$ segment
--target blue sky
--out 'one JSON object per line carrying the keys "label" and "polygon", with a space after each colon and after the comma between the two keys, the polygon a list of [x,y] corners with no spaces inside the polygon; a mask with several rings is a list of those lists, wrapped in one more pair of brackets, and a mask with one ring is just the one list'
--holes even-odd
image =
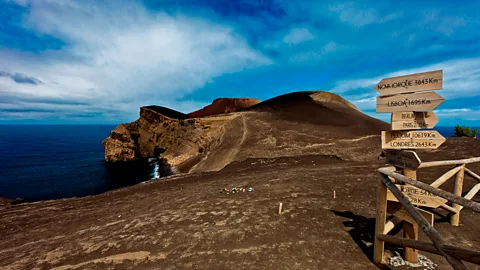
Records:
{"label": "blue sky", "polygon": [[255,0],[233,1],[182,1],[166,0],[150,1],[0,0],[0,123],[50,124],[55,123],[114,124],[136,120],[141,105],[162,105],[184,112],[190,112],[205,106],[217,97],[253,97],[263,100],[288,92],[304,90],[325,90],[339,94],[373,117],[388,120],[390,114],[376,114],[374,85],[382,78],[439,69],[444,69],[444,89],[438,92],[447,99],[436,111],[442,125],[462,124],[480,127],[480,22],[478,14],[480,2],[476,1],[259,1]]}

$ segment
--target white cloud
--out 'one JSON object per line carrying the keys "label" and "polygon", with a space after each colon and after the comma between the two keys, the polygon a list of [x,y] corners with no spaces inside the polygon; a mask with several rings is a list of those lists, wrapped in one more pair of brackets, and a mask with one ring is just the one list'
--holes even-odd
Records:
{"label": "white cloud", "polygon": [[353,2],[350,3],[334,5],[329,6],[329,10],[336,13],[339,17],[342,22],[354,25],[356,27],[360,27],[371,24],[376,23],[384,23],[393,20],[402,16],[402,13],[389,13],[384,15],[380,15],[374,8],[360,8],[355,6]]}
{"label": "white cloud", "polygon": [[331,41],[321,47],[321,50],[316,49],[304,51],[294,54],[289,58],[290,62],[297,63],[304,62],[321,61],[323,57],[327,56],[329,54],[335,53],[337,50],[337,45],[335,42]]}
{"label": "white cloud", "polygon": [[289,44],[297,44],[301,43],[305,41],[313,40],[315,38],[307,28],[294,28],[289,31],[289,33],[283,38],[283,42]]}
{"label": "white cloud", "polygon": [[335,87],[330,91],[337,93],[342,93],[355,90],[364,91],[373,91],[373,87],[383,78],[393,77],[417,73],[436,70],[443,69],[443,90],[439,90],[439,94],[448,99],[452,99],[464,97],[480,96],[480,58],[472,58],[470,59],[458,59],[439,63],[417,68],[415,68],[388,73],[370,78],[363,78],[351,80],[345,80],[337,82]]}
{"label": "white cloud", "polygon": [[443,120],[449,121],[453,123],[457,122],[461,122],[458,120],[467,121],[480,121],[480,107],[476,108],[460,108],[446,109],[442,109],[434,110],[435,114],[444,121]]}
{"label": "white cloud", "polygon": [[357,108],[363,111],[368,110],[374,109],[375,107],[376,99],[376,95],[373,93],[370,92],[366,93],[359,93],[352,95],[348,95],[342,96],[350,102],[354,104]]}
{"label": "white cloud", "polygon": [[420,27],[423,28],[431,29],[435,31],[449,36],[459,29],[467,25],[467,21],[462,17],[443,14],[438,11],[433,11],[425,14],[419,24]]}
{"label": "white cloud", "polygon": [[325,45],[322,47],[322,51],[325,52],[335,52],[337,48],[337,44],[335,42],[331,41],[329,42]]}
{"label": "white cloud", "polygon": [[[206,105],[187,101],[182,103],[175,101],[186,94],[204,86],[214,78],[223,74],[241,71],[247,68],[271,64],[271,60],[251,48],[241,36],[237,35],[234,29],[205,20],[178,15],[154,14],[147,11],[140,5],[122,2],[122,6],[116,2],[109,5],[93,1],[89,3],[73,1],[51,0],[47,1],[20,1],[30,5],[30,12],[25,18],[25,26],[37,32],[54,36],[66,42],[66,46],[58,50],[34,54],[4,49],[0,49],[0,66],[3,72],[20,73],[39,79],[44,84],[34,85],[18,84],[5,77],[0,77],[0,95],[19,96],[51,99],[53,104],[56,99],[76,100],[91,104],[87,107],[97,110],[119,110],[130,116],[133,111],[137,115],[139,106],[152,104],[167,105],[185,112],[197,109],[196,105]],[[71,109],[86,112],[85,108],[79,106]]]}

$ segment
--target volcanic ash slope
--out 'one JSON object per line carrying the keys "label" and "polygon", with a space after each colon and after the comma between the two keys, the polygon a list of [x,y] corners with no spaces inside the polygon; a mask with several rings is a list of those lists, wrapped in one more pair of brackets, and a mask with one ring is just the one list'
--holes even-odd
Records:
{"label": "volcanic ash slope", "polygon": [[220,170],[231,162],[244,160],[248,158],[269,158],[305,155],[324,155],[332,158],[353,161],[375,160],[380,152],[380,132],[389,128],[386,123],[363,114],[353,105],[339,96],[331,93],[318,91],[291,93],[273,98],[236,112],[205,117],[189,118],[191,116],[156,106],[142,107],[139,119],[132,123],[119,125],[104,142],[106,160],[112,161],[127,160],[150,156],[159,156],[166,159],[170,165],[176,166],[183,172],[203,172]]}

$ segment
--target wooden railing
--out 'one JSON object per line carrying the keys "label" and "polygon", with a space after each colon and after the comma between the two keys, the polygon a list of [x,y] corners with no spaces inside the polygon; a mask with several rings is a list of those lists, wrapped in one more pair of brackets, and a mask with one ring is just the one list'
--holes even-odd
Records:
{"label": "wooden railing", "polygon": [[[395,184],[407,184],[416,187],[452,202],[452,206],[444,204],[439,207],[451,212],[450,223],[455,226],[459,225],[460,217],[460,213],[463,208],[468,208],[480,214],[480,204],[471,200],[480,190],[480,176],[466,167],[466,165],[471,163],[480,162],[480,157],[468,159],[447,161],[424,162],[418,168],[423,168],[439,166],[454,165],[456,166],[444,174],[429,185],[397,173],[395,167],[379,168],[380,176],[380,180],[377,198],[377,207],[374,250],[374,263],[383,263],[384,249],[384,243],[386,242],[408,248],[416,249],[444,256],[454,269],[468,269],[463,261],[471,262],[476,264],[480,264],[480,252],[450,245],[447,244],[443,238],[424,217]],[[404,220],[396,217],[386,223],[387,209],[387,189],[391,192],[408,213],[432,242],[432,243],[386,235],[397,225]],[[466,174],[479,182],[463,197],[461,197],[462,193],[464,176]],[[456,174],[454,192],[450,193],[438,188],[447,181],[454,176]]]}

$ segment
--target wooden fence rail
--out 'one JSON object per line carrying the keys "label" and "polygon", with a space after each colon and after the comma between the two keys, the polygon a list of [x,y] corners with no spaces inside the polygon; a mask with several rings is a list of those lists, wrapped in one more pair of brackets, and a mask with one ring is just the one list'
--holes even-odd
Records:
{"label": "wooden fence rail", "polygon": [[383,183],[394,195],[411,216],[417,223],[424,232],[430,239],[439,252],[440,252],[455,269],[468,269],[463,263],[462,261],[444,252],[441,247],[446,244],[445,240],[443,238],[428,222],[415,208],[410,202],[403,194],[394,184],[389,178],[382,174],[381,173],[381,178]]}
{"label": "wooden fence rail", "polygon": [[472,210],[480,213],[480,204],[470,200],[453,194],[437,188],[431,186],[422,182],[413,180],[405,176],[388,170],[384,170],[384,167],[378,170],[383,174],[389,176],[402,183],[408,184],[422,189],[443,198]]}
{"label": "wooden fence rail", "polygon": [[[428,162],[422,163],[419,168],[451,165],[455,166],[437,179],[430,185],[424,183],[411,178],[407,176],[396,173],[395,167],[379,168],[380,176],[380,181],[377,196],[377,211],[374,250],[374,262],[379,263],[383,263],[384,247],[385,242],[402,246],[406,249],[421,250],[444,256],[454,269],[469,269],[462,261],[466,261],[480,265],[480,252],[459,247],[448,245],[443,238],[433,227],[395,184],[397,183],[410,185],[419,188],[432,194],[445,199],[453,203],[452,206],[445,204],[439,206],[445,209],[452,213],[451,218],[451,224],[458,226],[459,222],[460,212],[464,207],[480,213],[480,204],[471,200],[480,190],[480,176],[466,167],[466,164],[480,162],[480,157],[470,159]],[[433,243],[429,243],[415,240],[419,238],[409,239],[392,236],[387,235],[395,226],[402,223],[403,219],[396,217],[386,223],[387,209],[387,189],[391,192],[408,213]],[[463,179],[465,174],[479,182],[462,198]],[[455,175],[456,175],[455,181],[454,194],[448,192],[438,188]]]}
{"label": "wooden fence rail", "polygon": [[469,164],[473,163],[480,162],[480,157],[476,157],[476,158],[463,159],[459,160],[454,160],[440,161],[424,162],[423,161],[419,167],[420,168],[434,167],[438,166],[455,165]]}
{"label": "wooden fence rail", "polygon": [[[432,243],[402,238],[384,234],[378,234],[377,238],[385,242],[400,246],[407,246],[416,249],[439,255],[442,255]],[[470,250],[462,248],[449,245],[442,245],[443,251],[452,256],[465,261],[480,265],[480,252]]]}

